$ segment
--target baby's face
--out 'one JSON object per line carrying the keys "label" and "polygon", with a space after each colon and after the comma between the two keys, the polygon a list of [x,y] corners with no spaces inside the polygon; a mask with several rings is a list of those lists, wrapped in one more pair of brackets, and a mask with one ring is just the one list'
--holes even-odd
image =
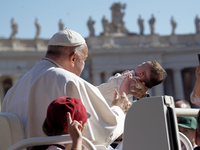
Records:
{"label": "baby's face", "polygon": [[139,77],[140,77],[141,81],[145,81],[146,80],[146,76],[147,70],[150,70],[151,62],[149,61],[145,62],[144,62],[136,67],[135,70],[135,75]]}

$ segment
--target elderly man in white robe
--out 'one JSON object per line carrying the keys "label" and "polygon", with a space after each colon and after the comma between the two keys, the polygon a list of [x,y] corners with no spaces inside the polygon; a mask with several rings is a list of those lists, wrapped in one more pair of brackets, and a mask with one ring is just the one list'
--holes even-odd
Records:
{"label": "elderly man in white robe", "polygon": [[83,37],[78,33],[72,30],[65,29],[60,31],[53,35],[48,44],[48,49],[45,57],[41,61],[22,77],[18,81],[7,93],[3,101],[1,112],[12,112],[17,114],[21,119],[25,132],[26,138],[32,137],[45,136],[42,130],[42,125],[45,118],[47,108],[50,103],[55,99],[62,96],[69,96],[81,99],[87,111],[91,116],[88,120],[82,135],[86,137],[96,145],[102,145],[107,146],[123,133],[125,114],[129,106],[129,103],[125,94],[121,96],[116,94],[112,106],[110,107],[101,93],[97,88],[86,81],[80,78],[83,68],[84,70],[85,61],[88,55],[88,50],[87,45]]}

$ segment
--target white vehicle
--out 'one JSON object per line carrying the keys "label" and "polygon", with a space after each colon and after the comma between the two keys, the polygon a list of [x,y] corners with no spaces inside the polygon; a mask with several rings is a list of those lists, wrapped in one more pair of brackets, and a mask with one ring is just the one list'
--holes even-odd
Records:
{"label": "white vehicle", "polygon": [[[187,150],[193,150],[192,146],[186,136],[179,132],[177,122],[177,116],[196,116],[199,110],[200,109],[190,109],[174,108],[174,102],[173,97],[169,96],[160,96],[158,97],[152,97],[144,98],[134,103],[133,104],[128,111],[126,116],[124,133],[123,142],[118,146],[123,150],[177,150],[181,150],[181,146],[180,141],[184,143]],[[18,116],[12,113],[0,113],[0,150],[21,150],[31,146],[46,144],[57,144],[70,143],[71,139],[69,135],[62,136],[42,137],[38,137],[26,139],[24,137],[24,133],[21,122]],[[89,150],[101,150],[105,149],[105,146],[98,145],[93,145],[88,139],[84,138],[83,143],[84,147]]]}

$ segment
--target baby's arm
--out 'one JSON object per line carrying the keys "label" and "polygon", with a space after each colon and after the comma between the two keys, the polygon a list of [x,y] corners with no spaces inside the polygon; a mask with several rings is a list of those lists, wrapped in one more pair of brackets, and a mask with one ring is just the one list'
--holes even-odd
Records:
{"label": "baby's arm", "polygon": [[130,89],[131,91],[130,86],[130,82],[135,83],[134,85],[133,83],[134,87],[136,83],[135,81],[131,81],[132,79],[132,75],[133,74],[129,73],[127,74],[126,75],[126,76],[123,80],[120,86],[119,91],[119,92],[121,96],[123,92],[127,94],[130,94]]}

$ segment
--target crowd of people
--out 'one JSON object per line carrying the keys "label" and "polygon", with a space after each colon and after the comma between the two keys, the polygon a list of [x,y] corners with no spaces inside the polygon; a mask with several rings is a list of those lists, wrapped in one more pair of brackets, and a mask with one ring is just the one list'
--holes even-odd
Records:
{"label": "crowd of people", "polygon": [[[3,101],[1,112],[11,112],[15,113],[20,117],[25,133],[26,138],[34,137],[60,135],[69,133],[73,141],[72,145],[45,145],[43,149],[53,150],[68,149],[74,149],[81,150],[82,136],[86,137],[95,145],[100,145],[108,149],[115,149],[110,146],[116,139],[123,139],[124,123],[127,111],[132,104],[134,98],[137,100],[149,95],[148,90],[164,81],[167,77],[167,73],[157,61],[150,61],[144,62],[137,66],[131,71],[128,70],[110,77],[108,81],[96,87],[79,77],[84,69],[85,62],[88,56],[88,48],[84,38],[78,33],[72,30],[64,29],[54,34],[48,44],[48,48],[45,57],[35,66],[15,83],[7,93]],[[200,94],[198,91],[200,88],[200,65],[196,72],[197,81],[191,96],[191,102],[200,105]],[[192,143],[197,143],[193,145],[198,147],[198,134],[200,136],[198,124],[197,129],[194,122],[190,126],[197,138],[193,138]],[[176,107],[185,108],[190,108],[189,104],[179,100]],[[38,146],[29,148],[32,150],[42,149]],[[195,119],[178,118],[184,120],[193,120]],[[179,128],[181,130],[185,125]]]}
{"label": "crowd of people", "polygon": [[[200,115],[200,110],[196,117],[191,117],[185,116],[177,118],[178,124],[179,132],[183,133],[188,139],[190,142],[194,150],[196,150],[200,149],[200,119],[199,121]],[[196,104],[194,105],[200,106],[200,91],[199,93],[200,87],[200,64],[196,69],[195,73],[196,77],[196,82],[193,91],[191,92],[190,99],[189,101],[182,99],[176,99],[175,102],[175,107],[177,108],[181,108],[185,109],[192,108],[191,105],[192,104]],[[186,148],[184,144],[182,142],[181,144],[182,150],[186,150]]]}

